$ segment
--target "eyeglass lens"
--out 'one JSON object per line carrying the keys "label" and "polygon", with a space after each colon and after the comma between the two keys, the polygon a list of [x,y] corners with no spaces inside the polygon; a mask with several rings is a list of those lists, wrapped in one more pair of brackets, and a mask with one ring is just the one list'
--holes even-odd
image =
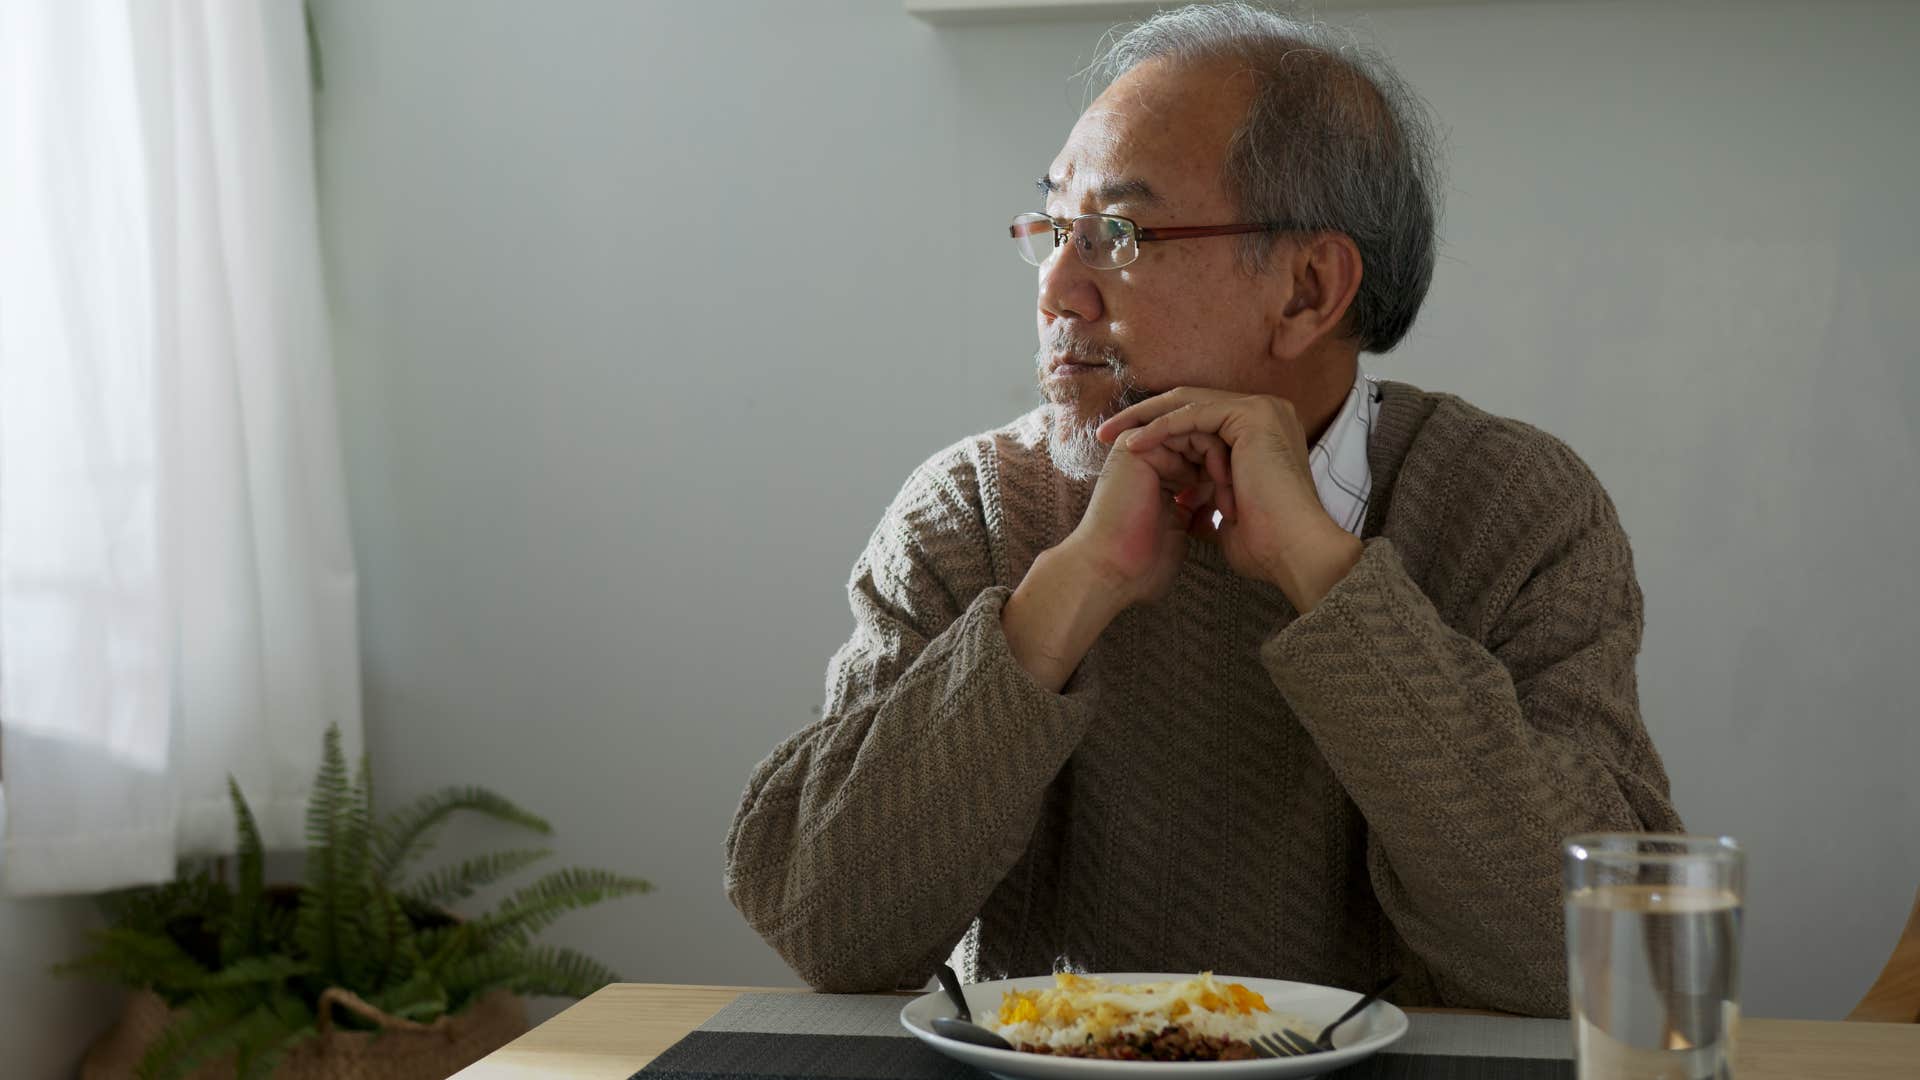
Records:
{"label": "eyeglass lens", "polygon": [[[1066,239],[1089,268],[1114,269],[1131,263],[1137,256],[1137,246],[1132,225],[1123,219],[1104,215],[1085,215],[1072,220]],[[1056,227],[1051,219],[1042,214],[1022,214],[1014,220],[1012,234],[1022,258],[1032,265],[1042,266],[1053,253],[1058,241]]]}

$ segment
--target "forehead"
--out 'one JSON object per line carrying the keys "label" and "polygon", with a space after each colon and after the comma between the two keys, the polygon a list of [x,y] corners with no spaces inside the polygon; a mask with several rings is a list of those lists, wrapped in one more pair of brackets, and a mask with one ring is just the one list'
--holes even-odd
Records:
{"label": "forehead", "polygon": [[1238,61],[1224,60],[1176,65],[1162,59],[1144,63],[1119,78],[1083,113],[1049,170],[1048,177],[1071,199],[1143,180],[1168,205],[1225,205],[1223,169],[1229,142],[1244,118],[1252,93],[1253,78]]}

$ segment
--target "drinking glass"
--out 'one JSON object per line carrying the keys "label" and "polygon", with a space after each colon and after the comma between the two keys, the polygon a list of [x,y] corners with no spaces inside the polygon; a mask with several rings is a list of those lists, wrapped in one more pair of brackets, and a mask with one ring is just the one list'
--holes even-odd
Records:
{"label": "drinking glass", "polygon": [[1745,853],[1731,837],[1619,833],[1574,836],[1564,846],[1566,931],[1571,1011],[1579,1080],[1732,1080],[1739,1013],[1738,992],[1740,937],[1745,886]]}

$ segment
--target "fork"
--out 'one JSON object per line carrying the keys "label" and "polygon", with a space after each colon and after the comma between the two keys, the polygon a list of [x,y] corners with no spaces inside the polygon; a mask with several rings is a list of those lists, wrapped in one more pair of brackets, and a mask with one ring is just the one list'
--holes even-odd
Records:
{"label": "fork", "polygon": [[1259,1057],[1289,1057],[1330,1051],[1335,1049],[1330,1037],[1335,1029],[1368,1007],[1399,980],[1396,974],[1359,999],[1345,1012],[1324,1028],[1316,1038],[1311,1039],[1289,1028],[1282,1028],[1279,1032],[1256,1036],[1250,1041]]}

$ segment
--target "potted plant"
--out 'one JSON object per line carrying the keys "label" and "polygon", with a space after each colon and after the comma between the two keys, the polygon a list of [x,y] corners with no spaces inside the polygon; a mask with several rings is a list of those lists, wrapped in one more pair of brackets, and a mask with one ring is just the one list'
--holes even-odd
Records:
{"label": "potted plant", "polygon": [[450,815],[469,811],[545,835],[549,823],[485,788],[453,787],[432,793],[383,819],[376,819],[365,759],[350,782],[337,729],[329,729],[308,810],[304,884],[269,886],[263,881],[263,849],[255,820],[237,784],[229,780],[239,841],[231,885],[225,858],[184,865],[177,881],[102,896],[109,925],[95,934],[92,952],[56,970],[104,978],[135,989],[118,1024],[88,1050],[82,1078],[307,1078],[372,1076],[440,1080],[527,1030],[523,994],[581,997],[619,978],[610,969],[571,949],[535,943],[533,935],[567,911],[651,889],[646,881],[593,869],[560,869],[530,882],[483,916],[460,917],[445,907],[550,855],[546,849],[514,849],[471,858],[420,876],[408,874]]}

